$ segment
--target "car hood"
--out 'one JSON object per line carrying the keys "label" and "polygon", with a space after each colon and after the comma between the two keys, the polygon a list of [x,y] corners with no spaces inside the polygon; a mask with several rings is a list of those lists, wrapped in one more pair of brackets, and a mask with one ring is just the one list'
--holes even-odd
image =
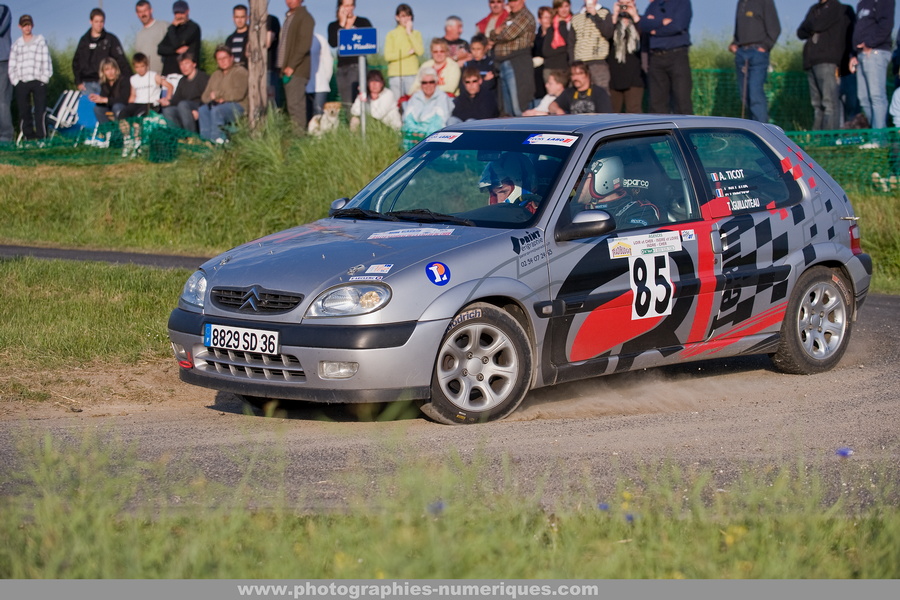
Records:
{"label": "car hood", "polygon": [[229,250],[201,266],[207,274],[210,287],[259,285],[269,289],[310,295],[342,282],[365,279],[388,281],[411,267],[421,265],[474,243],[509,234],[510,230],[442,224],[421,224],[410,222],[386,222],[328,218],[279,232]]}

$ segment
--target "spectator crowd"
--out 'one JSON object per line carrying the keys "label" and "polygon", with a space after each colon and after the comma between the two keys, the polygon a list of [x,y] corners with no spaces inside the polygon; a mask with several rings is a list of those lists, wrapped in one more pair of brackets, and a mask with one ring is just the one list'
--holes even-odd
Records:
{"label": "spectator crowd", "polygon": [[[486,0],[486,16],[474,24],[468,39],[464,22],[456,15],[446,17],[443,35],[425,35],[416,29],[413,6],[403,2],[394,9],[396,27],[384,35],[383,56],[387,68],[369,70],[362,86],[356,57],[336,55],[341,30],[373,27],[370,19],[357,14],[357,0],[336,0],[334,21],[318,25],[300,0],[284,0],[286,13],[267,15],[265,46],[269,105],[287,112],[297,135],[306,134],[311,120],[322,118],[328,97],[336,95],[353,129],[366,117],[415,136],[423,136],[449,124],[493,117],[647,111],[662,114],[693,114],[690,60],[692,7],[690,0],[642,0],[643,10],[632,0],[604,4],[596,0],[545,0],[545,6],[529,7],[526,0]],[[131,56],[117,36],[105,29],[105,12],[99,7],[89,12],[89,28],[77,43],[71,66],[76,88],[93,103],[97,122],[116,121],[125,140],[123,155],[132,155],[140,150],[140,125],[133,119],[156,112],[171,126],[197,133],[211,143],[225,143],[232,124],[249,110],[248,54],[250,11],[246,3],[231,8],[235,29],[214,51],[217,70],[208,74],[201,70],[202,27],[191,19],[188,1],[174,1],[170,22],[156,18],[150,0],[138,0],[134,9],[142,28],[130,42]],[[853,6],[834,0],[815,0],[795,33],[803,44],[803,68],[807,75],[814,130],[835,130],[852,119],[876,130],[900,123],[900,92],[888,99],[888,77],[899,78],[900,56],[893,43],[895,0],[860,0]],[[47,86],[53,73],[49,49],[32,15],[18,15],[19,37],[12,43],[13,16],[7,6],[0,3],[0,142],[11,142],[16,134],[10,106],[15,93],[20,139],[46,138]],[[768,123],[770,113],[764,88],[770,68],[770,55],[783,33],[774,0],[735,0],[734,34],[728,48],[732,54],[743,117]]]}

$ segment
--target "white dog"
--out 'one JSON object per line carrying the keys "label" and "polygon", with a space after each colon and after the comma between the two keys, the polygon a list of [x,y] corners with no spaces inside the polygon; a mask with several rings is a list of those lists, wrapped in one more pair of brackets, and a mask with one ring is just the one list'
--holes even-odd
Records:
{"label": "white dog", "polygon": [[308,133],[319,136],[338,127],[341,108],[341,102],[326,102],[324,105],[324,110],[323,114],[313,116],[310,121],[308,127]]}

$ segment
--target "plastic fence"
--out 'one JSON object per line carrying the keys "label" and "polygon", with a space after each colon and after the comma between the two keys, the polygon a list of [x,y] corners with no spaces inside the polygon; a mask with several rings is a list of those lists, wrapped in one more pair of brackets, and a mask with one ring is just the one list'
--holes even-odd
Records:
{"label": "plastic fence", "polygon": [[209,151],[211,145],[203,140],[196,134],[177,128],[170,127],[160,114],[152,113],[148,116],[98,124],[90,128],[77,126],[57,131],[50,129],[48,138],[41,140],[21,140],[15,143],[0,145],[0,163],[24,166],[51,165],[62,165],[77,166],[120,163],[141,158],[156,163],[168,163],[187,153],[203,153]]}

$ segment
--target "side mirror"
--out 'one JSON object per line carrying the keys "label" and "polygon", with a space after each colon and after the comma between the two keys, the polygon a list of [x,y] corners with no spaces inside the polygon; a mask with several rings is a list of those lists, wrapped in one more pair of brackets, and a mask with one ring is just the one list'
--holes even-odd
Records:
{"label": "side mirror", "polygon": [[345,197],[337,199],[331,203],[328,215],[329,217],[333,215],[336,211],[343,209],[349,202],[349,198]]}
{"label": "side mirror", "polygon": [[607,212],[600,210],[585,210],[575,215],[570,223],[558,227],[555,234],[556,241],[569,241],[597,237],[608,233],[614,230],[616,226],[614,217]]}

